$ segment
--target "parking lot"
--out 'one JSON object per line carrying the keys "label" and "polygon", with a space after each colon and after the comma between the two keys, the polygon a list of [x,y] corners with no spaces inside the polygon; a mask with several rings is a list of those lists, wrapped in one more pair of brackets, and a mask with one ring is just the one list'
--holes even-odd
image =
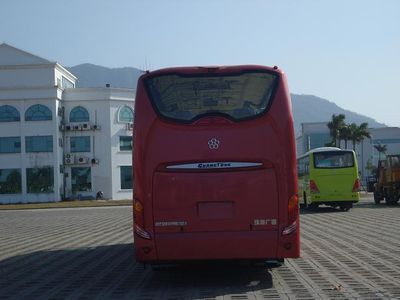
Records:
{"label": "parking lot", "polygon": [[131,207],[84,208],[11,211],[0,211],[0,299],[219,299],[400,299],[400,206],[375,205],[370,197],[364,199],[347,213],[325,207],[312,211],[301,211],[301,259],[287,261],[279,268],[270,268],[237,264],[216,264],[186,265],[161,269],[156,271],[135,262],[133,253],[132,216]]}

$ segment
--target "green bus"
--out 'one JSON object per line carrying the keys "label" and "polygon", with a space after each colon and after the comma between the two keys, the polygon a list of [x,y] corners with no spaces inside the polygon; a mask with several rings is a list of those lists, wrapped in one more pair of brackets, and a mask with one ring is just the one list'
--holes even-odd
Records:
{"label": "green bus", "polygon": [[358,176],[357,160],[354,151],[350,150],[344,150],[334,147],[324,147],[313,149],[297,158],[299,204],[306,208],[316,208],[321,204],[339,208],[344,211],[348,211],[352,207],[354,203],[358,202],[360,197],[359,193],[360,183]]}

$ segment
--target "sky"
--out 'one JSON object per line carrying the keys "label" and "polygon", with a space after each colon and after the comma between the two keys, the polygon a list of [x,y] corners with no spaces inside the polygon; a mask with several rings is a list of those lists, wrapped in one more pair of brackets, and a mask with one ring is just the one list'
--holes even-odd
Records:
{"label": "sky", "polygon": [[310,94],[329,100],[344,108],[373,118],[389,126],[400,126],[400,0],[337,0],[333,1],[301,0],[136,0],[70,0],[66,1],[30,0],[0,0],[0,41],[69,67],[83,63],[89,63],[110,67],[122,67],[127,66],[153,70],[166,67],[178,66],[256,64],[271,66],[277,65],[284,70],[288,77],[290,92],[297,94]]}

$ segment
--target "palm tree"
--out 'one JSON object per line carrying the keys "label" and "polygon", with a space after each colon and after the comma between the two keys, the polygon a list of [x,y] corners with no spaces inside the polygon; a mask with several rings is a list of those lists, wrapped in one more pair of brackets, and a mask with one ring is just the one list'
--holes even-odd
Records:
{"label": "palm tree", "polygon": [[347,143],[351,138],[351,130],[350,126],[346,124],[345,126],[340,129],[339,130],[339,147],[340,145],[340,140],[344,140],[345,144],[345,147],[343,148],[347,149]]}
{"label": "palm tree", "polygon": [[345,115],[343,114],[335,115],[334,113],[332,116],[332,119],[327,125],[329,129],[331,137],[332,137],[332,144],[336,146],[337,146],[337,142],[339,139],[339,144],[340,146],[339,134],[340,130],[344,127],[345,127],[345,121],[344,123]]}
{"label": "palm tree", "polygon": [[381,157],[381,153],[384,153],[385,154],[387,150],[387,145],[383,145],[380,143],[376,145],[374,145],[374,147],[378,152],[379,153],[378,156],[379,154],[378,161],[382,160],[380,159]]}
{"label": "palm tree", "polygon": [[355,152],[355,147],[357,143],[361,143],[365,138],[371,138],[371,136],[368,130],[368,123],[364,122],[365,123],[361,123],[358,127],[355,123],[353,123],[349,125],[351,133],[350,136],[353,143],[353,149]]}

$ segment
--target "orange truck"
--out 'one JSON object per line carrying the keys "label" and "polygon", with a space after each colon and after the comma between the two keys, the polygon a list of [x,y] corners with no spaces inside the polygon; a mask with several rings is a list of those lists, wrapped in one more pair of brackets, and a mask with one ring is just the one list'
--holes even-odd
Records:
{"label": "orange truck", "polygon": [[374,188],[374,200],[377,205],[380,201],[385,200],[386,204],[395,204],[399,201],[400,195],[400,154],[398,155],[387,155],[386,160],[380,160],[378,166],[377,181]]}

